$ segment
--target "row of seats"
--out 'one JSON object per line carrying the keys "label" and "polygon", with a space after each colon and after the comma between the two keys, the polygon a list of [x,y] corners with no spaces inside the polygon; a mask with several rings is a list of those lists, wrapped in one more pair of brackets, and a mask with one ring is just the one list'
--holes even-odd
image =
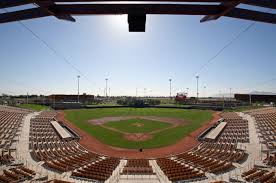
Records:
{"label": "row of seats", "polygon": [[64,140],[60,138],[60,137],[54,129],[50,122],[54,120],[57,113],[52,111],[45,111],[40,114],[31,120],[30,129],[29,145],[31,152],[33,158],[38,161],[44,161],[43,166],[50,169],[60,172],[65,172],[72,171],[72,176],[74,177],[97,180],[102,181],[108,179],[111,175],[114,170],[120,162],[119,159],[100,156],[87,150],[76,141],[74,140]]}
{"label": "row of seats", "polygon": [[276,166],[276,152],[275,154],[276,146],[276,108],[274,107],[270,107],[266,108],[263,108],[246,112],[253,117],[254,117],[257,130],[258,134],[259,134],[260,142],[266,146],[267,152],[267,156],[264,160],[264,163],[271,166]]}
{"label": "row of seats", "polygon": [[221,143],[216,143],[207,142],[203,143],[198,146],[191,151],[194,154],[208,156],[206,157],[217,159],[223,161],[236,162],[238,163],[244,161],[247,156],[247,155],[244,150],[238,150],[237,148],[237,144]]}
{"label": "row of seats", "polygon": [[2,183],[25,182],[30,181],[36,176],[36,172],[22,165],[18,165],[21,163],[15,163],[15,159],[12,154],[16,147],[12,147],[14,141],[16,141],[16,137],[19,135],[21,126],[22,126],[23,118],[28,114],[34,111],[28,110],[12,107],[4,106],[0,106],[0,153],[1,151],[0,158],[0,166],[5,165],[3,170],[0,174],[0,182]]}
{"label": "row of seats", "polygon": [[0,106],[0,157],[0,165],[7,165],[11,164],[14,160],[12,156],[11,151],[16,149],[11,148],[13,144],[15,140],[15,139],[18,135],[24,116],[25,116],[32,111],[17,108],[13,107],[4,106]]}
{"label": "row of seats", "polygon": [[162,170],[168,177],[172,181],[176,181],[205,178],[205,172],[213,173],[217,174],[226,172],[234,168],[233,163],[239,163],[245,160],[248,156],[244,150],[237,149],[237,142],[244,143],[249,142],[249,136],[248,121],[243,119],[235,113],[232,112],[222,113],[221,116],[227,124],[218,138],[215,142],[204,142],[187,152],[183,153],[179,155],[166,158],[157,159],[158,164]]}
{"label": "row of seats", "polygon": [[276,152],[271,153],[267,152],[267,155],[265,159],[264,158],[264,163],[270,166],[276,166]]}
{"label": "row of seats", "polygon": [[20,125],[21,127],[23,117],[27,114],[28,114],[28,111],[23,110],[11,107],[1,106],[0,107],[0,150],[4,149],[7,150],[11,148],[13,141],[18,134],[19,130]]}
{"label": "row of seats", "polygon": [[243,179],[249,182],[253,182],[266,183],[275,183],[276,181],[276,179],[275,172],[271,171],[263,170],[255,167],[247,171],[242,173],[242,175],[241,175]]}
{"label": "row of seats", "polygon": [[0,182],[6,183],[17,182],[22,182],[33,179],[34,178],[36,174],[35,171],[34,171],[23,166],[19,166],[19,167],[12,168],[5,170],[3,170],[3,174],[1,175],[0,176]]}
{"label": "row of seats", "polygon": [[112,174],[112,173],[120,163],[120,160],[116,158],[105,158],[105,159],[91,163],[78,169],[73,172],[72,171],[72,176],[81,177],[100,181],[104,181],[108,179]]}
{"label": "row of seats", "polygon": [[248,121],[243,119],[237,114],[233,112],[225,112],[227,113],[222,113],[221,116],[227,124],[220,135],[217,140],[218,142],[227,143],[249,143],[249,136]]}
{"label": "row of seats", "polygon": [[231,162],[223,161],[213,158],[211,158],[207,156],[204,154],[201,155],[195,154],[191,152],[187,152],[180,155],[176,156],[176,160],[182,163],[184,163],[202,170],[205,172],[216,173],[218,173],[226,171],[232,168],[233,168],[232,163]]}
{"label": "row of seats", "polygon": [[122,173],[125,174],[129,174],[140,175],[138,174],[145,175],[150,175],[154,174],[154,173],[150,164],[149,165],[149,160],[143,159],[129,159],[128,161],[127,159],[127,164],[125,165]]}
{"label": "row of seats", "polygon": [[201,179],[205,179],[206,177],[203,171],[201,171],[183,163],[180,163],[169,158],[160,158],[156,160],[157,163],[161,169],[163,171],[170,181],[175,181],[188,180]]}
{"label": "row of seats", "polygon": [[11,155],[11,151],[9,150],[10,151],[3,150],[1,151],[0,160],[0,165],[6,165],[11,164],[14,160],[13,156]]}

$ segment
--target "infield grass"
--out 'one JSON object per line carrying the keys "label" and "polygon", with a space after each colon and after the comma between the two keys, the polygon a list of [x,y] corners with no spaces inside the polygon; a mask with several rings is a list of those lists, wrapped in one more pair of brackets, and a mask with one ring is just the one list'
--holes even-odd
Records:
{"label": "infield grass", "polygon": [[148,133],[154,131],[163,129],[172,126],[172,124],[164,122],[155,121],[142,119],[131,119],[127,120],[115,121],[105,123],[104,125],[121,131],[129,133]]}
{"label": "infield grass", "polygon": [[[212,112],[205,110],[168,109],[162,108],[109,108],[107,109],[91,109],[69,110],[65,110],[65,116],[67,120],[68,120],[92,136],[93,136],[103,143],[113,146],[118,147],[134,149],[143,148],[154,148],[166,146],[175,143],[193,131],[197,129],[207,122],[212,119]],[[88,122],[91,119],[96,119],[106,117],[114,117],[117,116],[157,116],[162,117],[175,118],[185,120],[191,122],[186,125],[182,125],[159,132],[154,134],[153,138],[146,141],[136,142],[130,141],[124,138],[124,134],[114,131],[105,128],[99,125],[94,125]]]}

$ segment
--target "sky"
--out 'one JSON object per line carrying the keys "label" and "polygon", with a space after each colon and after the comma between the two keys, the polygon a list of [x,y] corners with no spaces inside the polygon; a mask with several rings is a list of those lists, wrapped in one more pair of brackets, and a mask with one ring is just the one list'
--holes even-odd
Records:
{"label": "sky", "polygon": [[[200,96],[213,96],[219,93],[228,93],[231,87],[232,93],[244,93],[254,91],[276,92],[276,26],[272,24],[256,23],[252,25],[253,21],[248,21],[223,17],[218,20],[205,23],[200,23],[201,16],[147,15],[146,33],[128,33],[127,16],[117,15],[119,16],[76,16],[77,23],[62,21],[52,17],[22,21],[25,26],[17,22],[4,24],[0,24],[0,61],[1,65],[0,80],[0,93],[15,94],[77,94],[77,76],[80,75],[80,93],[103,95],[105,87],[105,78],[108,78],[109,95],[136,95],[136,88],[138,96],[148,95],[153,96],[169,96],[169,79],[172,78],[172,93],[187,91],[189,96],[196,96],[196,75],[199,75],[199,90]],[[210,61],[228,43],[232,41],[220,54]],[[41,39],[35,37],[30,30]],[[248,30],[244,30],[251,26]]]}

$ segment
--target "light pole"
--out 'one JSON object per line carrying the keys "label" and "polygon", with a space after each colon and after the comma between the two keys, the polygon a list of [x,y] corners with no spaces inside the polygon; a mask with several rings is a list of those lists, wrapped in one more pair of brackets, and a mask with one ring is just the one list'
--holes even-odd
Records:
{"label": "light pole", "polygon": [[148,93],[149,98],[152,97],[152,89],[151,89],[148,91],[149,95]]}
{"label": "light pole", "polygon": [[196,76],[197,82],[197,102],[199,98],[199,97],[198,84],[199,76]]}
{"label": "light pole", "polygon": [[229,101],[231,101],[231,98],[232,88],[229,88],[230,93],[229,94]]}
{"label": "light pole", "polygon": [[108,95],[107,89],[108,91],[108,78],[105,79],[106,83],[106,90],[105,88],[106,95],[106,99]]}
{"label": "light pole", "polygon": [[229,99],[229,104],[231,108],[231,94],[232,88],[230,88]]}
{"label": "light pole", "polygon": [[77,76],[78,82],[78,104],[80,102],[79,99],[79,83],[80,75]]}
{"label": "light pole", "polygon": [[27,95],[27,99],[26,103],[28,104],[29,103],[28,96],[28,92]]}
{"label": "light pole", "polygon": [[169,79],[170,87],[170,100],[171,98],[171,85],[172,79]]}
{"label": "light pole", "polygon": [[186,88],[187,92],[186,93],[188,97],[189,88]]}
{"label": "light pole", "polygon": [[[219,90],[219,96],[218,97],[219,103],[222,102],[222,98],[221,90]],[[220,104],[223,105],[222,103]]]}
{"label": "light pole", "polygon": [[146,96],[146,90],[148,89],[144,88],[144,99]]}
{"label": "light pole", "polygon": [[222,95],[223,99],[223,110],[225,106],[225,101],[224,94],[222,94],[223,96]]}

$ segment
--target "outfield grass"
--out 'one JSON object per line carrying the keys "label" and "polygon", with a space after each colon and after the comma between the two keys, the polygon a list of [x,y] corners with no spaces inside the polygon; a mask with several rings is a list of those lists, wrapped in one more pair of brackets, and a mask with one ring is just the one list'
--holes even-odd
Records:
{"label": "outfield grass", "polygon": [[[164,122],[160,122],[156,121],[141,119],[131,119],[127,120],[115,121],[105,123],[104,125],[121,131],[129,133],[147,133],[158,130],[170,127],[172,124]],[[135,125],[137,123],[141,124],[144,126],[139,126]]]}
{"label": "outfield grass", "polygon": [[16,107],[18,107],[26,109],[31,109],[37,111],[39,111],[49,109],[49,107],[44,105],[30,104],[21,104]]}
{"label": "outfield grass", "polygon": [[[69,110],[65,110],[65,117],[74,124],[92,136],[93,136],[102,142],[109,145],[118,147],[135,149],[138,148],[153,148],[165,146],[175,143],[188,134],[202,126],[202,124],[212,119],[212,112],[205,110],[193,110],[175,109],[153,108],[109,108],[107,109],[91,109]],[[99,125],[93,125],[87,122],[89,121],[87,120],[100,118],[105,117],[113,117],[116,116],[155,116],[175,118],[185,120],[191,123],[188,125],[183,125],[173,128],[162,131],[155,134],[152,139],[145,141],[141,142],[137,142],[129,141],[123,137],[123,134],[115,131],[109,130]]]}
{"label": "outfield grass", "polygon": [[222,111],[226,112],[242,112],[254,109],[265,108],[262,106],[241,106],[243,107],[239,107],[232,109],[226,109]]}

